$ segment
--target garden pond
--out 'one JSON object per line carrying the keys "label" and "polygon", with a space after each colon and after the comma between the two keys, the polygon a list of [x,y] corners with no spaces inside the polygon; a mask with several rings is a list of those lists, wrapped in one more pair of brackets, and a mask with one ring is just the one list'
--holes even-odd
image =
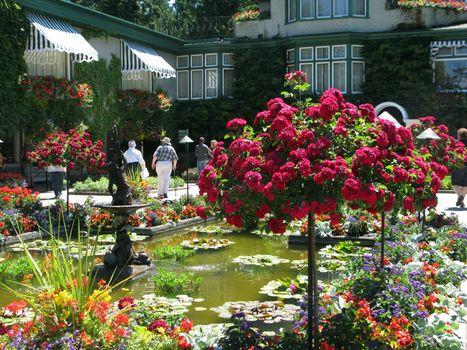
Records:
{"label": "garden pond", "polygon": [[[188,228],[150,237],[132,235],[136,251],[145,250],[152,258],[155,268],[127,282],[122,286],[114,290],[115,297],[130,295],[138,299],[147,298],[156,293],[154,277],[160,270],[173,272],[177,277],[182,273],[191,274],[202,279],[200,285],[190,296],[175,303],[175,309],[188,309],[187,316],[197,324],[221,323],[229,320],[220,317],[221,310],[212,311],[211,308],[218,308],[228,302],[243,301],[273,301],[278,299],[273,296],[268,296],[263,287],[273,280],[296,277],[300,268],[306,273],[306,265],[304,260],[307,256],[305,247],[288,247],[287,236],[266,235],[228,230],[218,225],[209,225]],[[154,257],[154,253],[164,247],[179,247],[191,253],[182,259]],[[112,246],[113,235],[102,235],[99,239],[100,243],[97,254],[99,255]],[[28,242],[31,251],[44,251],[47,245],[47,241]],[[0,305],[4,305],[15,298],[5,291],[0,294]],[[21,244],[7,248],[14,254],[23,255]],[[297,304],[299,298],[292,298],[292,300],[285,299],[286,304]],[[331,275],[321,273],[320,279],[329,279]],[[203,244],[205,238],[209,238],[210,244]],[[189,245],[195,246],[194,250],[184,247]],[[78,248],[72,245],[70,251]],[[258,259],[251,258],[258,255]]]}

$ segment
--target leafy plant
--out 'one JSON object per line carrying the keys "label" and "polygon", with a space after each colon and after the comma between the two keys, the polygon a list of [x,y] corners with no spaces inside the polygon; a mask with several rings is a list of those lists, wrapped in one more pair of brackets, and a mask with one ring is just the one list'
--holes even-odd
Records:
{"label": "leafy plant", "polygon": [[195,254],[195,251],[191,249],[186,249],[180,246],[162,246],[154,249],[153,254],[153,258],[156,260],[164,260],[171,259],[177,261],[181,261]]}
{"label": "leafy plant", "polygon": [[176,273],[162,269],[159,269],[157,273],[153,278],[155,286],[155,290],[157,294],[165,296],[175,296],[181,294],[185,294],[189,295],[195,293],[198,289],[202,281],[201,277],[194,276],[192,273]]}
{"label": "leafy plant", "polygon": [[8,258],[0,263],[0,280],[4,282],[7,281],[23,281],[29,277],[31,277],[33,273],[33,268],[29,262],[29,258],[25,256],[22,256],[18,258]]}

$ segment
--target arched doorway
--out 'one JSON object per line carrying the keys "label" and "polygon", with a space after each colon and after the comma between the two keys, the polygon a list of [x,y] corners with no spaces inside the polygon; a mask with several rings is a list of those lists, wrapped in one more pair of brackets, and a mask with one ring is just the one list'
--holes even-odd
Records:
{"label": "arched doorway", "polygon": [[[398,104],[394,102],[385,102],[376,106],[375,109],[376,114],[379,115],[385,110],[388,109],[390,114],[397,118],[398,114],[402,117],[402,122],[406,124],[407,124],[409,120],[409,116],[405,108]],[[398,112],[396,113],[392,112],[394,111]]]}

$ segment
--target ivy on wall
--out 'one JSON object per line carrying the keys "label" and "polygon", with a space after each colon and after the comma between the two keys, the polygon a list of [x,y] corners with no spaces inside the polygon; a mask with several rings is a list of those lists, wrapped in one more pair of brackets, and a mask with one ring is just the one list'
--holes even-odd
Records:
{"label": "ivy on wall", "polygon": [[23,129],[30,126],[24,112],[23,103],[23,94],[18,84],[18,78],[22,75],[26,73],[27,69],[23,54],[25,50],[29,33],[29,25],[25,13],[14,1],[8,0],[0,0],[0,41],[2,50],[0,57],[0,132],[9,133],[11,134],[11,130],[17,128]]}
{"label": "ivy on wall", "polygon": [[118,99],[117,92],[120,87],[121,78],[120,63],[120,59],[113,55],[110,61],[104,60],[89,62],[77,63],[74,67],[74,73],[76,80],[85,81],[92,86],[95,95],[92,108],[89,111],[87,118],[87,123],[93,133],[101,137],[109,130],[113,124],[121,120],[117,102]]}
{"label": "ivy on wall", "polygon": [[445,93],[437,92],[433,80],[433,73],[430,61],[430,38],[408,38],[406,39],[398,39],[366,42],[364,51],[365,65],[364,99],[376,105],[382,102],[391,101],[402,105],[408,112],[410,118],[414,119],[433,114],[439,121],[448,125],[452,131],[464,125],[465,115],[467,108],[467,98],[465,94]]}

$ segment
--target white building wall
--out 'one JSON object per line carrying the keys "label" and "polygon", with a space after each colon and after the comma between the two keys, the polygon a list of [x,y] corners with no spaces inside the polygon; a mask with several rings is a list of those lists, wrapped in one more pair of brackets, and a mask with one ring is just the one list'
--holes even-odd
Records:
{"label": "white building wall", "polygon": [[121,54],[120,47],[120,38],[117,38],[109,36],[103,36],[101,37],[93,37],[88,40],[91,45],[98,51],[98,56],[100,60],[104,59],[110,62],[112,54],[120,58]]}
{"label": "white building wall", "polygon": [[266,39],[278,36],[283,37],[329,33],[350,32],[382,32],[394,30],[402,24],[417,24],[428,27],[443,26],[467,20],[467,13],[463,13],[453,10],[426,8],[420,9],[420,16],[416,16],[417,10],[401,9],[386,9],[386,0],[369,0],[369,18],[348,17],[332,19],[304,20],[290,23],[286,23],[286,0],[271,0],[271,19],[263,20],[258,20],[236,23],[235,28],[235,37],[247,37],[257,39],[259,34]]}

